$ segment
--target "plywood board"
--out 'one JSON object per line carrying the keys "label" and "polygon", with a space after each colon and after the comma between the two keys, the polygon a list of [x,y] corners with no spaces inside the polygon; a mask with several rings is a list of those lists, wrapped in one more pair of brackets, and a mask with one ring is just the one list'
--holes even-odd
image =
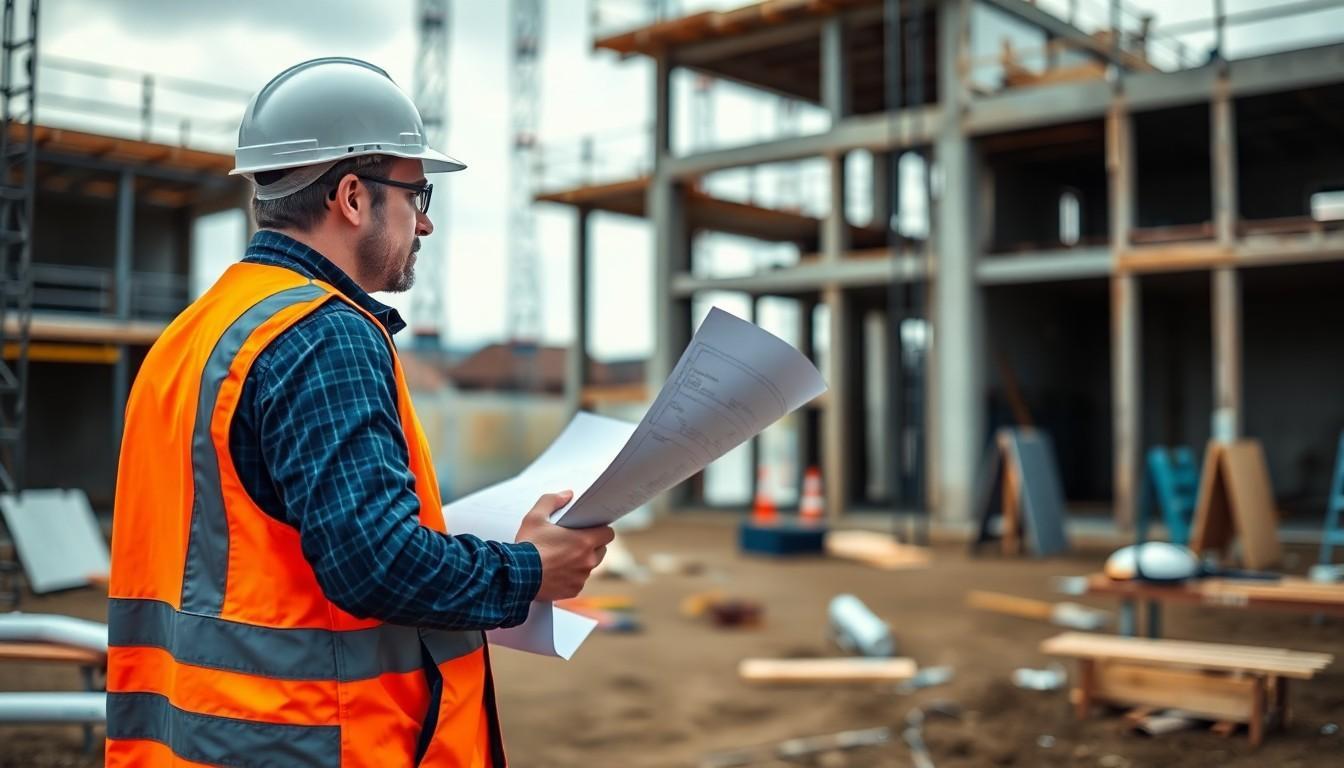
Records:
{"label": "plywood board", "polygon": [[1242,561],[1247,567],[1257,569],[1272,567],[1278,563],[1282,553],[1277,531],[1277,519],[1273,494],[1263,450],[1258,441],[1242,440],[1225,447],[1222,461],[1230,497],[1233,516],[1241,547]]}
{"label": "plywood board", "polygon": [[1272,567],[1280,561],[1281,553],[1273,494],[1263,450],[1257,440],[1241,440],[1231,443],[1210,442],[1207,450],[1190,547],[1197,552],[1225,552],[1234,537],[1240,540],[1243,564],[1250,568],[1260,569]]}
{"label": "plywood board", "polygon": [[16,548],[31,590],[36,594],[89,585],[91,576],[108,573],[110,569],[109,550],[86,495],[80,490],[42,489],[25,491],[19,496],[8,494],[0,496],[0,510]]}
{"label": "plywood board", "polygon": [[1010,436],[1013,445],[1015,477],[1021,501],[1019,508],[1021,525],[1025,530],[1025,540],[1035,556],[1042,557],[1063,553],[1069,548],[1064,527],[1065,507],[1063,489],[1054,455],[1052,443],[1046,433],[1036,430],[1024,429],[1011,431]]}

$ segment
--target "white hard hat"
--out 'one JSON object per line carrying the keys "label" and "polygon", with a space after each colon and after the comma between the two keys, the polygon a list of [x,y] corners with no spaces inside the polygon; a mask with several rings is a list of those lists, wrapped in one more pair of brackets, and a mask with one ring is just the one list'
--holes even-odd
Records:
{"label": "white hard hat", "polygon": [[[426,173],[460,171],[467,166],[427,145],[423,121],[411,98],[380,68],[355,58],[331,57],[302,62],[283,71],[264,86],[250,101],[241,123],[233,173],[255,180],[256,173],[308,166],[320,166],[323,172],[338,160],[366,155],[384,155],[421,160]],[[285,175],[309,177],[286,195],[314,181],[322,172]],[[295,187],[294,179],[284,186]]]}
{"label": "white hard hat", "polygon": [[1107,576],[1115,580],[1132,580],[1139,579],[1158,582],[1178,582],[1194,577],[1200,571],[1200,562],[1188,548],[1164,542],[1147,542],[1120,548],[1109,557],[1103,569]]}

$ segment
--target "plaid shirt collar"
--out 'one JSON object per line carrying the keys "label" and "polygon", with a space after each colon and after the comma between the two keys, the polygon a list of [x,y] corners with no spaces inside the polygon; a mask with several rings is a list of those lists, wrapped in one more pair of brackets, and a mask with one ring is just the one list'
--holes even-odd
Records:
{"label": "plaid shirt collar", "polygon": [[389,334],[395,334],[407,326],[397,310],[376,300],[343,271],[315,250],[280,232],[263,229],[255,233],[245,252],[244,261],[282,267],[299,273],[311,279],[319,279],[327,282],[359,306],[374,316],[387,330]]}

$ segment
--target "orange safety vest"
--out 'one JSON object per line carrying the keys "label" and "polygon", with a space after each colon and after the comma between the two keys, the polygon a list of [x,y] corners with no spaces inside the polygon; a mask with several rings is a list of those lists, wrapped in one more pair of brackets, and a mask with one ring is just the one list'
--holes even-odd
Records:
{"label": "orange safety vest", "polygon": [[[327,600],[300,548],[299,532],[262,511],[245,491],[229,452],[230,425],[248,372],[259,354],[285,330],[329,300],[349,300],[331,286],[280,267],[239,262],[171,324],[147,354],[128,402],[115,501],[110,585],[106,765],[111,766],[410,766],[423,747],[422,766],[503,767],[505,763],[483,633],[416,629],[353,616]],[[396,377],[398,406],[420,505],[420,524],[444,532],[440,497],[428,445],[415,414],[399,360],[388,336]],[[431,702],[428,658],[442,675],[441,697]],[[426,748],[421,742],[425,728],[434,729]]]}

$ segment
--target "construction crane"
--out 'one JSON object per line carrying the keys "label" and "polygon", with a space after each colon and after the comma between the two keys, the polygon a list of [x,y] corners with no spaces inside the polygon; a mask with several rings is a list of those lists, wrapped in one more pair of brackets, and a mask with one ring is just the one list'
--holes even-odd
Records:
{"label": "construction crane", "polygon": [[[451,0],[417,0],[418,45],[414,86],[414,100],[424,122],[428,143],[435,147],[446,147],[448,94],[448,74],[451,21]],[[441,326],[444,321],[443,309],[445,249],[447,228],[447,206],[440,204],[434,212],[435,227],[442,235],[421,242],[426,252],[417,263],[419,285],[412,291],[411,324],[415,348],[428,351],[441,349]]]}
{"label": "construction crane", "polygon": [[[32,245],[36,169],[35,122],[39,0],[5,0],[0,57],[0,106],[4,129],[0,134],[0,160],[4,175],[0,179],[0,493],[18,493],[23,489],[29,345],[33,298]],[[17,569],[12,550],[0,556],[0,602],[16,606],[19,593],[14,580]]]}
{"label": "construction crane", "polygon": [[539,109],[539,87],[537,74],[543,18],[540,0],[511,0],[512,51],[510,92],[513,142],[511,162],[510,245],[508,284],[508,330],[510,341],[522,349],[534,348],[540,338],[540,292],[537,273],[539,268],[533,207],[535,157]]}

